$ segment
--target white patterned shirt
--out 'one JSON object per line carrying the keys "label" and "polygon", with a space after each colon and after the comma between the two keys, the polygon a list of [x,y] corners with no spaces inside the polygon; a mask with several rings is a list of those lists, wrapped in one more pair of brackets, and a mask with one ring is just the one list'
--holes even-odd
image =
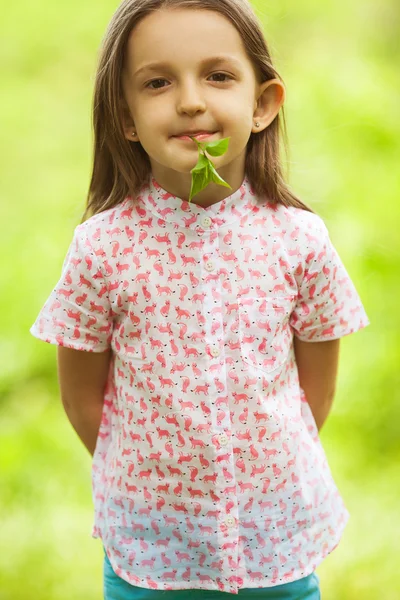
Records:
{"label": "white patterned shirt", "polygon": [[95,512],[92,537],[101,538],[116,574],[135,586],[160,590],[205,589],[237,593],[242,588],[270,587],[294,581],[309,575],[339,543],[349,515],[330,472],[311,409],[300,386],[293,345],[294,334],[302,341],[319,342],[341,338],[370,324],[354,285],[330,240],[326,226],[320,216],[298,208],[271,205],[266,199],[256,197],[246,176],[240,189],[224,200],[204,209],[165,192],[152,175],[135,200],[128,196],[122,204],[94,216],[77,226],[58,282],[30,330],[33,335],[49,343],[89,352],[113,351],[104,398],[103,414],[92,464],[92,487]]}

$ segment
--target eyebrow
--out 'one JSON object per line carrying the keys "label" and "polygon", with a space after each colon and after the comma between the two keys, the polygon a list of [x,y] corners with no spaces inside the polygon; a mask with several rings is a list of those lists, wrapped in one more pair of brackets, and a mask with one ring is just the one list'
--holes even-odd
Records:
{"label": "eyebrow", "polygon": [[[232,56],[228,55],[218,55],[220,56],[209,57],[204,59],[200,62],[200,66],[208,66],[214,64],[220,64],[228,62],[232,62],[235,66],[240,68],[243,64],[239,60]],[[156,71],[162,69],[168,70],[171,66],[168,62],[154,62],[143,66],[134,73],[134,77],[136,77],[145,71]]]}

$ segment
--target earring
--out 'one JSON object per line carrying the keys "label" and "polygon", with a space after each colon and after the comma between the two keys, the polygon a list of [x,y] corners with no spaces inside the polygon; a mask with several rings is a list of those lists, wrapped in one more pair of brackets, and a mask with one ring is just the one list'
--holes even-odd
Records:
{"label": "earring", "polygon": [[256,127],[260,127],[260,123],[256,122],[255,125]]}
{"label": "earring", "polygon": [[132,135],[134,137],[137,135],[136,132],[133,132]]}

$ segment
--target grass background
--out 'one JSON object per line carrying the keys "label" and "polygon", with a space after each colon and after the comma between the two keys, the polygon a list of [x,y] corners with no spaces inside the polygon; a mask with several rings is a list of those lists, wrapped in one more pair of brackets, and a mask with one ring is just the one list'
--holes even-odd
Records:
{"label": "grass background", "polygon": [[[400,6],[396,0],[326,0],[319,4],[309,0],[252,1],[263,23],[274,61],[287,87],[286,111],[291,151],[289,161],[291,187],[325,220],[333,241],[356,286],[372,324],[366,329],[342,340],[338,388],[331,415],[320,433],[331,469],[352,517],[337,549],[318,568],[324,600],[397,600],[400,596],[400,584],[397,573],[400,544],[398,499],[400,495],[399,299],[399,173],[400,129],[399,42]],[[38,342],[28,331],[58,278],[73,229],[83,213],[91,163],[91,100],[98,46],[118,1],[47,1],[3,3],[0,27],[0,55],[2,78],[0,121],[2,143],[0,167],[2,269],[1,273],[0,404],[0,599],[68,600],[73,599],[98,600],[102,597],[102,542],[91,539],[92,509],[89,456],[67,420],[58,395],[54,346]]]}

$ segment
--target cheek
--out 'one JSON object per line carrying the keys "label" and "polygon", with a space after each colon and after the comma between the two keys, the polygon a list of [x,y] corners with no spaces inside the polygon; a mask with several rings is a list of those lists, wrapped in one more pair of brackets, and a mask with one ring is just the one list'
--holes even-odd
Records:
{"label": "cheek", "polygon": [[232,135],[237,144],[244,140],[247,141],[249,134],[250,134],[253,123],[252,115],[245,112],[245,108],[231,113],[226,112],[221,118],[221,122],[227,135]]}
{"label": "cheek", "polygon": [[240,133],[247,130],[251,130],[252,124],[252,112],[248,106],[244,106],[243,103],[234,105],[224,106],[224,110],[220,113],[220,121],[228,131],[235,132],[240,135]]}
{"label": "cheek", "polygon": [[252,115],[253,98],[249,96],[247,91],[242,89],[232,93],[227,92],[226,95],[221,93],[215,107],[223,115],[224,115],[231,120],[237,120],[242,121]]}
{"label": "cheek", "polygon": [[136,122],[142,145],[149,154],[157,154],[160,150],[160,138],[164,138],[170,133],[171,125],[171,119],[168,121],[165,116],[165,112],[158,109],[153,110],[150,106],[146,109],[142,109],[137,113]]}
{"label": "cheek", "polygon": [[164,103],[161,107],[161,103],[156,101],[157,99],[149,97],[145,96],[136,102],[134,109],[135,119],[140,127],[145,130],[148,130],[165,121],[167,110]]}

